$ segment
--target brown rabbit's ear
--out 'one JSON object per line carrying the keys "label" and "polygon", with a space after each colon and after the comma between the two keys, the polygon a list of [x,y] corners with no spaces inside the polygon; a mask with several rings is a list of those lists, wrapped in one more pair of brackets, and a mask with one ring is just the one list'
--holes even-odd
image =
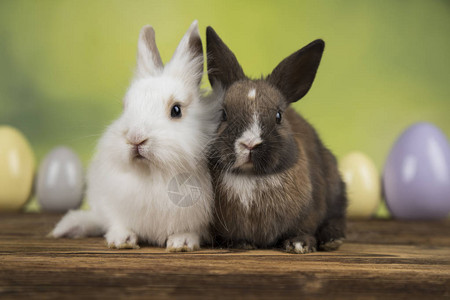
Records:
{"label": "brown rabbit's ear", "polygon": [[283,60],[273,71],[268,77],[267,80],[279,88],[286,98],[289,103],[298,101],[300,99],[308,92],[313,82],[320,63],[325,44],[323,40],[319,39],[312,42]]}
{"label": "brown rabbit's ear", "polygon": [[151,75],[155,75],[161,72],[163,68],[163,64],[156,44],[155,37],[155,33],[154,29],[149,25],[145,25],[141,30],[139,35],[138,46],[137,58],[136,77],[145,77]]}
{"label": "brown rabbit's ear", "polygon": [[246,78],[241,66],[233,53],[219,37],[212,27],[208,26],[206,31],[207,49],[207,60],[208,76],[210,83],[213,88],[219,83],[223,88],[227,88],[235,82]]}

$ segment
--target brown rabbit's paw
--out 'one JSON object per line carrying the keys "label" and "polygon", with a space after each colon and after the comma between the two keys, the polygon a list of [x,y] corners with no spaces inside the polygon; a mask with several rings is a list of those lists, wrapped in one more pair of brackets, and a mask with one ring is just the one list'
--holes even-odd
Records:
{"label": "brown rabbit's paw", "polygon": [[345,237],[345,229],[346,227],[345,218],[341,217],[342,218],[335,218],[327,220],[319,229],[316,234],[316,237],[318,241],[319,246],[319,250],[328,251],[336,250],[342,244]]}
{"label": "brown rabbit's paw", "polygon": [[237,241],[235,242],[228,243],[227,247],[230,248],[240,249],[247,250],[254,250],[258,248],[253,244],[249,242],[245,241]]}
{"label": "brown rabbit's paw", "polygon": [[319,244],[319,250],[324,251],[332,251],[336,250],[343,244],[344,240],[344,238],[341,238],[337,239],[332,239],[327,242]]}
{"label": "brown rabbit's paw", "polygon": [[294,239],[289,239],[284,242],[284,247],[286,251],[286,252],[296,254],[304,254],[309,253],[316,252],[316,250],[315,243],[312,242],[312,238],[292,238]]}

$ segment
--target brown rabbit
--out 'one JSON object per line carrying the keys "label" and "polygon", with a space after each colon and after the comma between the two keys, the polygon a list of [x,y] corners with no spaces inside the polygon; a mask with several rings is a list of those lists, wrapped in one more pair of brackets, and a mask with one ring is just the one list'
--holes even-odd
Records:
{"label": "brown rabbit", "polygon": [[324,41],[318,40],[314,41],[285,59],[265,78],[253,80],[246,77],[235,56],[211,27],[207,27],[207,57],[209,80],[214,91],[223,105],[222,120],[209,156],[215,191],[215,216],[213,230],[216,241],[223,246],[252,248],[276,247],[282,245],[286,251],[294,253],[307,253],[317,250],[335,250],[341,245],[345,236],[345,214],[347,201],[344,184],[338,171],[335,157],[323,144],[313,127],[288,105],[304,97],[313,83],[324,49]]}

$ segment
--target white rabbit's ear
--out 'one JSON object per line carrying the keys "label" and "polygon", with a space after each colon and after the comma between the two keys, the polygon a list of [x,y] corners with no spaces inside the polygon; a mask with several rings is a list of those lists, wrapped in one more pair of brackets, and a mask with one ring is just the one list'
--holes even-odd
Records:
{"label": "white rabbit's ear", "polygon": [[191,25],[180,42],[170,62],[166,64],[165,71],[168,74],[180,78],[186,82],[194,84],[198,86],[201,81],[203,73],[203,49],[198,27],[198,22],[196,19]]}
{"label": "white rabbit's ear", "polygon": [[158,74],[162,72],[163,68],[163,64],[156,44],[155,37],[155,32],[152,26],[146,24],[141,30],[139,35],[138,46],[137,58],[136,77],[140,78],[149,76],[153,76]]}

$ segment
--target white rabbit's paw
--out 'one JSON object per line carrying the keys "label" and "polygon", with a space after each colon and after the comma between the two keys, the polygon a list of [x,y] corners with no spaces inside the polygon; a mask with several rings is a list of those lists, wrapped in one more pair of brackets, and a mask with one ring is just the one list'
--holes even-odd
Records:
{"label": "white rabbit's paw", "polygon": [[138,243],[138,238],[136,234],[128,230],[124,229],[121,229],[113,228],[109,230],[105,236],[107,244],[109,248],[122,249],[139,249]]}
{"label": "white rabbit's paw", "polygon": [[48,237],[59,238],[79,238],[84,237],[83,231],[80,225],[72,224],[70,222],[66,222],[66,220],[62,220],[64,221],[59,222],[53,230],[53,231],[48,234]]}
{"label": "white rabbit's paw", "polygon": [[194,233],[182,233],[178,234],[174,234],[170,236],[169,237],[167,241],[167,251],[172,252],[188,252],[201,249],[200,248],[200,239],[198,234]]}
{"label": "white rabbit's paw", "polygon": [[89,225],[86,216],[89,216],[89,213],[84,211],[69,211],[57,224],[48,237],[61,238],[81,238],[86,236],[89,234],[86,230],[86,225]]}

